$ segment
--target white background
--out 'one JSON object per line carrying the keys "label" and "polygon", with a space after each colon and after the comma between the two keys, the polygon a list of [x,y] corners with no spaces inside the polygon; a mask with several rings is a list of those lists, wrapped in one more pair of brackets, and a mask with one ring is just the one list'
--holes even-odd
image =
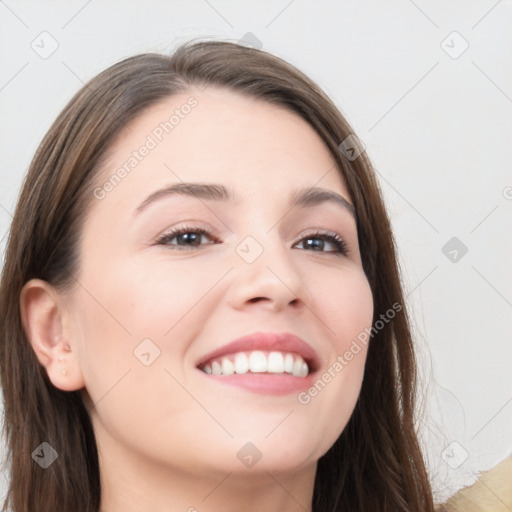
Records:
{"label": "white background", "polygon": [[[207,37],[237,41],[250,31],[261,43],[263,48],[293,63],[322,86],[349,119],[376,166],[398,242],[405,288],[414,319],[427,409],[420,428],[437,497],[444,498],[475,480],[479,472],[495,465],[511,452],[512,372],[510,315],[512,306],[511,238],[512,182],[510,145],[512,141],[512,2],[495,0],[463,1],[390,0],[386,1],[228,1],[218,0],[166,1],[75,1],[45,2],[4,0],[0,4],[0,252],[5,250],[6,234],[24,174],[40,140],[64,105],[83,83],[121,58],[148,51],[168,52],[190,37]],[[453,236],[469,249],[464,256],[459,248],[454,263],[441,250]],[[51,49],[51,44],[58,44],[56,51],[45,60],[31,47]],[[0,481],[0,499],[6,490]]]}

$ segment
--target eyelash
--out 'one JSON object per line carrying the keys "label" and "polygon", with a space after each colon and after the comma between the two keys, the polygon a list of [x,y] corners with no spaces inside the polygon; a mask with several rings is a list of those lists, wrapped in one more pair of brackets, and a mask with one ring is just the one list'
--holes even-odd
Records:
{"label": "eyelash", "polygon": [[[208,237],[214,241],[202,245],[211,245],[219,243],[221,241],[212,236],[206,229],[186,226],[182,226],[160,236],[156,241],[156,245],[161,245],[169,247],[174,246],[172,250],[188,250],[186,245],[184,246],[180,246],[176,244],[170,244],[169,242],[175,238],[184,234],[193,233]],[[320,239],[332,243],[337,249],[333,251],[317,251],[323,253],[332,254],[339,256],[346,256],[349,254],[349,250],[344,240],[336,233],[324,230],[311,233],[301,233],[301,238],[298,243],[308,239]],[[187,246],[193,248],[199,246]],[[308,249],[300,249],[304,250]]]}

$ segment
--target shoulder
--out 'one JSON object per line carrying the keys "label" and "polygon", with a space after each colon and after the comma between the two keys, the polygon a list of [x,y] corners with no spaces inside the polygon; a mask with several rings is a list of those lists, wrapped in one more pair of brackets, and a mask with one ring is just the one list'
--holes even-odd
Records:
{"label": "shoulder", "polygon": [[436,507],[436,512],[499,512],[512,510],[512,455],[487,472],[484,472],[474,484],[459,491],[445,503],[441,504]]}

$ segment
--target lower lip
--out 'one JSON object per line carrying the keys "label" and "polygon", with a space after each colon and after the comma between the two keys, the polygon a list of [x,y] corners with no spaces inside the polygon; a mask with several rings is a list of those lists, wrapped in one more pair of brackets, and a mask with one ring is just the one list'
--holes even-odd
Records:
{"label": "lower lip", "polygon": [[244,389],[254,393],[269,395],[284,395],[301,392],[308,388],[313,384],[314,378],[313,374],[303,377],[295,377],[288,374],[280,374],[258,373],[235,374],[227,376],[223,376],[208,374],[199,370],[205,377],[212,381]]}

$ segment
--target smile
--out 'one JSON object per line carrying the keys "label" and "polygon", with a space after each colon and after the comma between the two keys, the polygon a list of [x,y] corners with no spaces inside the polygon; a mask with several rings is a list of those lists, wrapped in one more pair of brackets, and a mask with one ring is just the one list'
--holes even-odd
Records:
{"label": "smile", "polygon": [[291,375],[298,378],[306,377],[309,373],[309,368],[307,363],[300,355],[289,352],[271,351],[254,350],[250,351],[239,352],[212,359],[201,365],[199,369],[207,374],[220,376],[241,375],[249,373],[260,373]]}

